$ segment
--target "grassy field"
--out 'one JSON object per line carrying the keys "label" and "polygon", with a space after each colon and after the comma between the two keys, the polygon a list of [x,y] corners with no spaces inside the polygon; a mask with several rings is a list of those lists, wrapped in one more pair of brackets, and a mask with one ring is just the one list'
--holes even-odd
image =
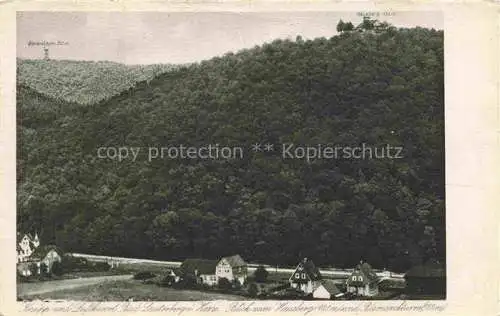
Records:
{"label": "grassy field", "polygon": [[120,275],[129,274],[124,270],[110,270],[108,271],[100,271],[96,272],[92,271],[75,272],[71,272],[58,276],[53,275],[46,277],[40,277],[22,278],[18,278],[17,283],[34,283],[51,281],[64,280],[87,278],[106,276]]}
{"label": "grassy field", "polygon": [[90,301],[125,301],[131,299],[135,301],[187,301],[210,300],[246,300],[244,296],[216,293],[204,292],[192,290],[180,290],[153,285],[149,284],[145,284],[141,281],[133,280],[122,280],[118,281],[107,281],[97,285],[81,287],[74,289],[56,291],[39,295],[25,296],[20,298],[24,300],[67,300]]}
{"label": "grassy field", "polygon": [[267,277],[268,282],[274,282],[278,283],[283,282],[288,282],[288,280],[290,277],[290,273],[276,272],[275,272],[271,270],[267,272],[269,272],[268,279]]}
{"label": "grassy field", "polygon": [[124,273],[134,273],[142,271],[148,271],[157,274],[164,272],[169,269],[175,268],[173,267],[165,264],[143,263],[123,263],[116,267],[115,267],[110,270],[120,271]]}

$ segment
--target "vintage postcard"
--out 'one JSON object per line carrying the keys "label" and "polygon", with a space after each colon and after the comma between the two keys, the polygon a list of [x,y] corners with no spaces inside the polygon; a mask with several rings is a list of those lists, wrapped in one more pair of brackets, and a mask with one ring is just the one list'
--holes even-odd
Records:
{"label": "vintage postcard", "polygon": [[498,8],[491,4],[450,5],[298,4],[261,3],[163,6],[120,1],[82,6],[6,3],[2,18],[2,96],[5,150],[2,165],[13,167],[5,175],[6,210],[2,216],[2,245],[6,249],[2,276],[1,313],[7,315],[40,312],[159,312],[171,314],[271,313],[305,315],[339,313],[496,314],[498,291],[497,205],[492,202],[498,184],[495,160],[498,125]]}

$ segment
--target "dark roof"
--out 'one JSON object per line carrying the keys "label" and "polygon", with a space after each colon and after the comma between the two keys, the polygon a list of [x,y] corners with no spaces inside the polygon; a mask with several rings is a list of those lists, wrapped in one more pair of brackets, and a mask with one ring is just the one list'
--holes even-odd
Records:
{"label": "dark roof", "polygon": [[31,242],[32,238],[30,234],[21,234],[19,231],[16,236],[16,240],[19,244],[26,235],[30,240]]}
{"label": "dark roof", "polygon": [[201,259],[186,259],[181,265],[180,269],[181,269],[183,273],[188,274],[194,274],[196,269],[199,274],[215,274],[216,266],[218,262],[218,261],[213,260]]}
{"label": "dark roof", "polygon": [[180,267],[176,267],[171,269],[175,275],[179,276],[182,272],[181,268]]}
{"label": "dark roof", "polygon": [[342,293],[333,280],[325,279],[320,281],[322,282],[321,283],[326,290],[332,295],[336,295]]}
{"label": "dark roof", "polygon": [[[362,263],[358,264],[348,279],[348,283],[351,285],[356,286],[363,286],[367,284],[371,284],[375,282],[379,279],[378,277],[372,268],[369,264],[365,262],[360,262]],[[354,278],[352,277],[359,277],[361,276],[362,277],[362,281],[352,279]]]}
{"label": "dark roof", "polygon": [[427,263],[427,264],[415,266],[405,273],[405,277],[410,277],[431,278],[445,278],[446,276],[446,270],[444,266],[444,265],[437,263]]}
{"label": "dark roof", "polygon": [[232,255],[234,256],[224,257],[220,260],[226,260],[232,268],[233,267],[240,267],[245,266],[247,265],[240,255]]}
{"label": "dark roof", "polygon": [[20,243],[25,236],[27,236],[30,242],[33,242],[35,240],[34,236],[30,233],[23,234],[19,232],[17,232],[16,237],[16,242],[19,243]]}
{"label": "dark roof", "polygon": [[377,280],[378,278],[378,277],[370,265],[366,262],[362,263],[360,263],[357,268],[358,269],[370,280]]}
{"label": "dark roof", "polygon": [[319,270],[314,264],[312,260],[307,260],[304,264],[303,262],[303,266],[305,270],[308,274],[312,281],[313,280],[320,280],[322,277]]}
{"label": "dark roof", "polygon": [[312,260],[308,260],[307,258],[304,258],[298,265],[295,271],[294,272],[298,270],[303,270],[309,277],[312,281],[320,280],[323,278],[322,277],[319,270],[315,265]]}

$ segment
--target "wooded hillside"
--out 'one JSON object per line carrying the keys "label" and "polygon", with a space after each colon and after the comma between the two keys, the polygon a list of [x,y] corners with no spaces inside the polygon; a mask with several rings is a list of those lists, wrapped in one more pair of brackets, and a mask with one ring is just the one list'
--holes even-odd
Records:
{"label": "wooded hillside", "polygon": [[17,73],[18,83],[25,85],[52,97],[83,104],[95,103],[109,98],[133,86],[138,82],[150,80],[156,76],[172,69],[174,65],[128,65],[106,61],[97,61],[47,60],[39,60],[17,59]]}
{"label": "wooded hillside", "polygon": [[[23,230],[42,229],[44,241],[54,242],[66,250],[77,252],[158,259],[182,259],[188,257],[216,258],[237,253],[248,261],[272,264],[295,264],[303,255],[312,258],[319,266],[353,267],[362,257],[375,267],[403,271],[413,264],[431,259],[445,260],[443,32],[421,28],[403,29],[385,27],[376,31],[347,31],[330,38],[282,40],[171,70],[103,102],[83,106],[45,97],[28,87],[18,86],[18,227]],[[354,146],[365,143],[375,146],[404,146],[403,159],[323,159],[308,163],[303,160],[285,160],[277,153],[245,153],[244,159],[225,160],[173,159],[111,161],[97,158],[96,150],[103,146],[155,146],[216,144],[249,148],[252,144],[269,142],[277,147],[286,142],[307,145],[324,144]]]}

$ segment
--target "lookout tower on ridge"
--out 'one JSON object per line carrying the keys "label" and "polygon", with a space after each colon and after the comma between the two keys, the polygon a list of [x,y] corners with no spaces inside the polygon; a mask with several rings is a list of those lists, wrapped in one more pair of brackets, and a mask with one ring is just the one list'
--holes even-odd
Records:
{"label": "lookout tower on ridge", "polygon": [[48,41],[42,40],[44,41],[30,41],[28,42],[28,46],[33,47],[31,46],[42,47],[43,51],[43,59],[46,60],[50,60],[50,56],[49,51],[50,46],[55,46],[53,45],[60,46],[64,46],[69,45],[69,43],[65,41]]}
{"label": "lookout tower on ridge", "polygon": [[44,60],[48,60],[50,59],[49,56],[49,47],[45,46],[43,47],[44,55]]}

